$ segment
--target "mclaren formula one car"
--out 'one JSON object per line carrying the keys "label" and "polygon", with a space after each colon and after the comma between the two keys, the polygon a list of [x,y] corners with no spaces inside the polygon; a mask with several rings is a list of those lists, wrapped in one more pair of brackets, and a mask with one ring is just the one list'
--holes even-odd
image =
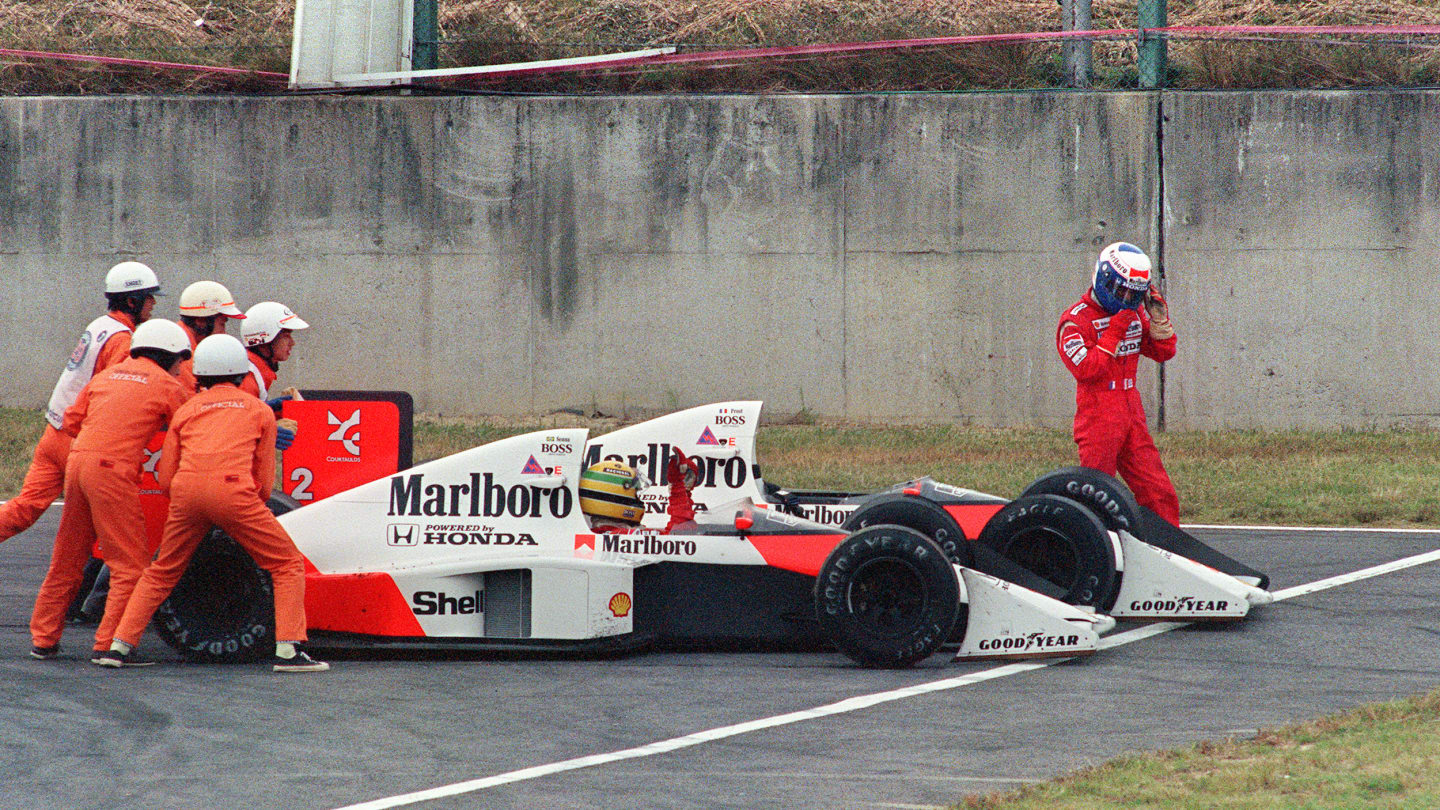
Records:
{"label": "mclaren formula one car", "polygon": [[[874,493],[793,491],[766,482],[756,461],[754,436],[762,402],[740,401],[701,406],[633,425],[593,439],[587,449],[587,463],[612,457],[642,468],[658,484],[664,485],[664,460],[674,448],[703,458],[700,483],[693,496],[700,507],[741,497],[848,532],[875,525],[903,525],[935,541],[957,565],[973,567],[1051,597],[1129,620],[1227,621],[1243,618],[1253,606],[1271,602],[1266,575],[1213,549],[1139,504],[1123,482],[1097,471],[1079,467],[1062,467],[1034,481],[1018,498],[1011,500],[921,478]],[[641,496],[648,502],[647,520],[663,522],[668,488],[656,485]]]}
{"label": "mclaren formula one car", "polygon": [[[1118,480],[1070,467],[1043,477],[1014,502],[920,478],[873,494],[785,491],[765,482],[753,455],[760,402],[726,402],[689,409],[591,439],[583,429],[558,429],[509,438],[385,477],[302,507],[277,494],[271,505],[308,560],[306,607],[313,640],[319,645],[367,648],[620,653],[652,645],[756,648],[834,646],[864,666],[908,666],[948,645],[958,659],[1088,655],[1117,616],[1131,619],[1236,620],[1270,599],[1263,576],[1166,524],[1155,526]],[[175,592],[156,616],[160,636],[191,657],[217,661],[246,660],[263,653],[273,635],[268,579],[231,540],[217,531],[204,543]],[[600,459],[620,459],[642,471],[654,485],[642,492],[653,528],[632,534],[593,533],[578,508],[578,473]],[[676,448],[700,461],[696,519],[665,535],[666,461]]]}
{"label": "mclaren formula one car", "polygon": [[[1086,655],[1115,621],[955,561],[931,537],[905,526],[873,523],[853,531],[811,521],[744,494],[722,502],[708,496],[703,511],[671,532],[595,533],[579,510],[578,479],[589,457],[600,451],[584,429],[557,429],[512,437],[390,475],[301,507],[275,498],[272,507],[307,559],[306,608],[312,643],[327,647],[621,653],[653,644],[744,649],[832,645],[864,666],[907,667],[949,644],[959,658],[1009,658]],[[270,582],[239,547],[217,530],[202,544],[185,575],[155,618],[160,636],[193,659],[245,661],[266,652],[273,636]],[[706,479],[739,480],[735,457],[703,456]],[[710,430],[717,443],[732,436]]]}

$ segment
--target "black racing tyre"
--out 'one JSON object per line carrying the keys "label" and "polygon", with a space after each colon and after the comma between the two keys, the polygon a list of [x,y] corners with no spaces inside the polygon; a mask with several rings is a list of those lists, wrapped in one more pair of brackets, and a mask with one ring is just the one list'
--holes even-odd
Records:
{"label": "black racing tyre", "polygon": [[1021,493],[1021,497],[1045,494],[1056,495],[1074,500],[1089,508],[1110,531],[1126,530],[1138,536],[1142,526],[1139,505],[1130,489],[1119,479],[1094,469],[1080,466],[1069,466],[1056,469],[1036,479]]}
{"label": "black racing tyre", "polygon": [[973,568],[973,558],[969,543],[958,523],[939,505],[928,499],[888,492],[863,503],[845,522],[841,528],[850,533],[874,525],[899,525],[915,530],[935,542],[953,563]]}
{"label": "black racing tyre", "polygon": [[1109,609],[1118,590],[1115,551],[1105,527],[1091,511],[1079,502],[1054,495],[1045,494],[1023,497],[1009,503],[993,516],[982,531],[977,541],[1048,581],[1065,593],[1058,598],[1070,604],[1092,606],[1102,610]]}
{"label": "black racing tyre", "polygon": [[847,537],[832,551],[822,566],[815,585],[816,611],[821,631],[843,653],[861,665],[874,668],[906,668],[934,653],[947,639],[956,623],[960,605],[959,579],[951,563],[938,546],[918,532],[902,526],[882,525],[863,528]]}
{"label": "black racing tyre", "polygon": [[[153,621],[158,636],[189,659],[209,663],[240,663],[253,661],[273,655],[274,641],[273,587],[269,573],[260,568],[236,540],[215,526],[198,547],[185,572],[168,598],[157,610]],[[289,511],[299,505],[283,493],[275,492],[266,504],[276,516]]]}

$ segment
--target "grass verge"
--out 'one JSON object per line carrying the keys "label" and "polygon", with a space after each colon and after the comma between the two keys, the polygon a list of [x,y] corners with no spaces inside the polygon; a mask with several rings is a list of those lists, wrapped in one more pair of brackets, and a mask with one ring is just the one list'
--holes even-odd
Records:
{"label": "grass verge", "polygon": [[[1053,0],[438,0],[441,66],[490,64],[573,56],[670,43],[694,50],[1051,30],[1060,29],[1060,6]],[[0,0],[0,48],[72,52],[280,71],[287,71],[295,0]],[[938,48],[845,57],[818,57],[766,64],[742,63],[718,69],[614,70],[587,76],[572,75],[495,83],[488,89],[538,92],[859,91],[1013,89],[1060,86],[1062,77],[1059,45],[1050,43]],[[1369,41],[1336,46],[1280,39],[1263,42],[1183,41],[1170,47],[1171,87],[1310,87],[1428,85],[1440,78],[1440,59],[1430,41]],[[1170,25],[1351,25],[1440,23],[1440,7],[1428,0],[1168,0]],[[0,91],[18,93],[266,92],[274,87],[244,79],[39,60],[0,60]],[[1094,44],[1096,87],[1134,87],[1137,76],[1135,42],[1101,42]],[[1096,29],[1134,29],[1138,22],[1137,0],[1094,0],[1091,22]]]}
{"label": "grass verge", "polygon": [[[1185,522],[1413,527],[1440,527],[1440,495],[1433,483],[1440,478],[1440,431],[1170,432],[1155,437],[1181,496],[1182,518]],[[821,423],[804,425],[765,425],[758,433],[758,457],[767,481],[794,488],[858,490],[874,489],[922,475],[993,494],[1013,497],[1038,475],[1076,460],[1068,431],[1039,429],[986,429],[948,425],[920,426],[841,425]],[[553,423],[481,422],[420,418],[415,425],[415,458],[418,463]],[[0,408],[0,496],[17,492],[44,422],[36,412]],[[614,421],[591,424],[597,434],[614,428]]]}
{"label": "grass verge", "polygon": [[1366,706],[1301,725],[1262,732],[1253,739],[1203,743],[1168,751],[1127,756],[1044,783],[967,800],[956,807],[978,810],[1149,808],[1281,808],[1440,807],[1440,693],[1439,689],[1423,696]]}

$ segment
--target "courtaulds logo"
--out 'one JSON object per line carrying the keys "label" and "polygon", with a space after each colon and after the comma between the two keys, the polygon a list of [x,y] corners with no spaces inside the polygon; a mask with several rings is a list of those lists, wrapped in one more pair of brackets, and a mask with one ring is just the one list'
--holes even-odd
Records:
{"label": "courtaulds logo", "polygon": [[163,452],[159,450],[152,451],[146,448],[144,451],[146,459],[142,466],[142,472],[152,475],[156,475],[158,462]]}
{"label": "courtaulds logo", "polygon": [[353,456],[361,455],[359,446],[360,434],[358,429],[350,436],[346,435],[350,428],[359,428],[362,413],[357,409],[347,418],[343,421],[332,412],[327,410],[328,423],[337,428],[327,436],[327,440],[340,442],[348,453]]}
{"label": "courtaulds logo", "polygon": [[388,525],[388,533],[387,544],[393,546],[416,546],[420,544],[419,524],[412,524],[408,523],[398,524],[393,523]]}

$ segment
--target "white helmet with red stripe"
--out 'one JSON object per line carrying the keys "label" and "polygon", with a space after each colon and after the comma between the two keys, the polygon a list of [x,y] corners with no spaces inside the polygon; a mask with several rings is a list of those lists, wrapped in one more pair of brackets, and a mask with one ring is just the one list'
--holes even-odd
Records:
{"label": "white helmet with red stripe", "polygon": [[279,303],[266,301],[256,304],[245,312],[245,321],[241,329],[241,337],[246,347],[255,347],[271,343],[285,330],[300,330],[308,328],[308,324],[287,307]]}
{"label": "white helmet with red stripe", "polygon": [[181,294],[179,300],[179,308],[181,316],[201,318],[222,314],[234,319],[243,319],[246,315],[235,305],[234,298],[225,286],[213,281],[203,280],[189,285]]}

